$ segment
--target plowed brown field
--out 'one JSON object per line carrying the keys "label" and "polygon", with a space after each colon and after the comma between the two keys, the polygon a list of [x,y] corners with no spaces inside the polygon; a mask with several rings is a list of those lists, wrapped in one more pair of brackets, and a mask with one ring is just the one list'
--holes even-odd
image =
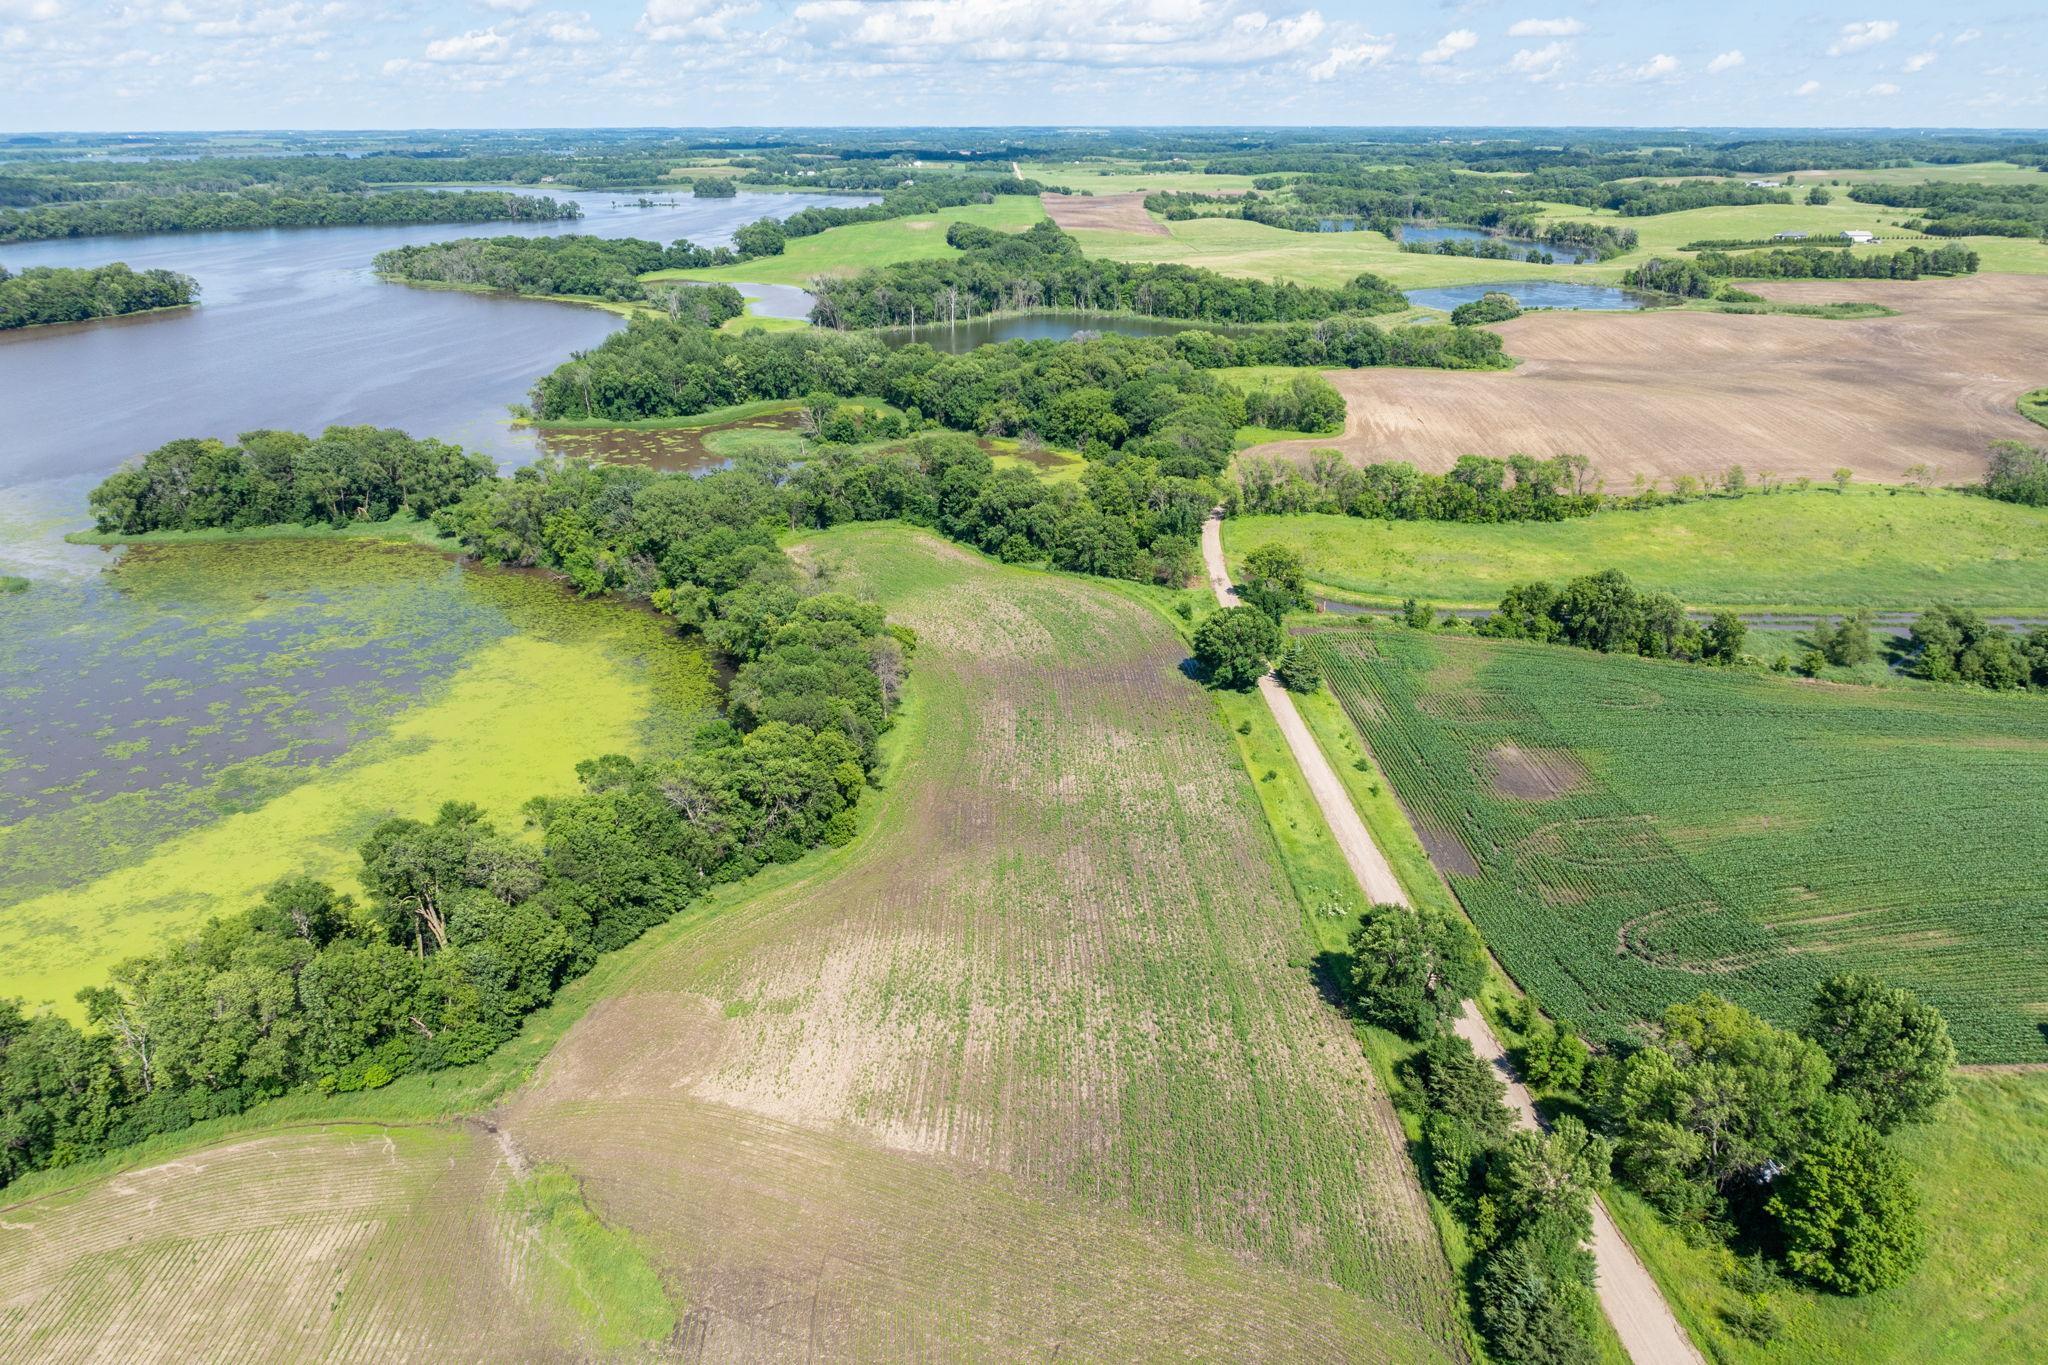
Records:
{"label": "plowed brown field", "polygon": [[904,527],[862,527],[813,540],[806,557],[877,596],[920,634],[912,758],[871,829],[843,856],[664,949],[570,1035],[503,1121],[525,1149],[582,1175],[594,1206],[641,1238],[690,1308],[689,1348],[708,1357],[1186,1356],[1405,1359],[1456,1356],[1450,1279],[1388,1113],[1357,1047],[1318,1000],[1302,967],[1302,911],[1276,867],[1256,797],[1206,697],[1178,671],[1185,652],[1143,607],[1073,580],[995,567]]}
{"label": "plowed brown field", "polygon": [[1162,236],[1170,235],[1163,224],[1144,209],[1145,191],[1087,197],[1049,194],[1040,197],[1049,217],[1064,230],[1099,230]]}
{"label": "plowed brown field", "polygon": [[585,1354],[571,1324],[545,1322],[524,1282],[536,1248],[501,1202],[508,1166],[499,1145],[469,1126],[410,1128],[340,1127],[297,1130],[225,1144],[0,1210],[0,1359],[19,1361],[343,1360],[372,1362],[577,1359]]}
{"label": "plowed brown field", "polygon": [[1953,280],[1773,282],[1755,289],[1784,302],[1870,301],[1896,309],[1898,316],[1848,320],[1667,311],[1533,313],[1498,327],[1518,367],[1498,374],[1389,369],[1332,372],[1350,407],[1343,437],[1273,443],[1255,453],[1298,455],[1315,448],[1337,447],[1356,463],[1406,459],[1427,470],[1446,470],[1462,454],[1586,455],[1612,490],[1625,490],[1634,477],[1717,476],[1729,466],[1823,479],[1842,466],[1864,478],[1898,482],[1912,465],[1935,465],[1943,482],[1981,479],[1987,444],[1999,438],[2038,442],[2044,433],[2014,410],[2018,395],[2048,382],[2048,277],[1980,276]]}

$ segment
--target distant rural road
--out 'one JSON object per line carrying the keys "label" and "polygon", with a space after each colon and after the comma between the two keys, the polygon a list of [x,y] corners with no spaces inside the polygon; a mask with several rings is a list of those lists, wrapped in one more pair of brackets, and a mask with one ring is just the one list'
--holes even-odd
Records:
{"label": "distant rural road", "polygon": [[[1609,1216],[1597,1196],[1592,1204],[1596,1288],[1601,1305],[1631,1358],[1640,1365],[1704,1365],[1703,1359],[1671,1312],[1654,1281]],[[1339,845],[1360,886],[1371,902],[1408,905],[1409,900],[1388,861],[1367,830],[1333,769],[1301,719],[1291,698],[1270,674],[1259,681],[1260,688]],[[1474,1004],[1468,1000],[1454,1030],[1500,1073],[1519,1126],[1535,1132],[1541,1126],[1528,1091],[1513,1073],[1500,1042]],[[1221,606],[1239,605],[1223,554],[1220,517],[1210,517],[1203,528],[1203,555],[1210,585]]]}

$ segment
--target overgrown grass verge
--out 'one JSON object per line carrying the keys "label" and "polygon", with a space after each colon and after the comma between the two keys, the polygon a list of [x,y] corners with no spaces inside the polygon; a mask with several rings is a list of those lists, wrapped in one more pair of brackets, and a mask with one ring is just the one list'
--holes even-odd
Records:
{"label": "overgrown grass verge", "polygon": [[2048,387],[2043,387],[2024,394],[2017,400],[2017,406],[2020,413],[2029,420],[2048,428]]}
{"label": "overgrown grass verge", "polygon": [[665,1294],[661,1280],[633,1237],[604,1223],[587,1207],[579,1181],[564,1168],[543,1165],[512,1181],[505,1194],[506,1208],[521,1217],[538,1253],[532,1261],[536,1291],[562,1317],[582,1324],[595,1344],[606,1351],[620,1351],[664,1341],[676,1328],[677,1312]]}
{"label": "overgrown grass verge", "polygon": [[65,538],[68,543],[95,545],[168,545],[201,544],[256,540],[331,539],[358,539],[410,541],[453,554],[461,548],[455,539],[442,535],[432,521],[404,510],[389,519],[354,522],[338,527],[322,523],[311,525],[280,524],[236,529],[216,528],[186,531],[157,531],[138,534],[106,533],[88,529],[69,533]]}

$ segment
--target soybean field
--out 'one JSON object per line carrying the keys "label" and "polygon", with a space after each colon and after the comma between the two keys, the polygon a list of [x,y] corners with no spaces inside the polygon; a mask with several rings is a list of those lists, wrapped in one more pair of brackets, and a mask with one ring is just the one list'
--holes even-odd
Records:
{"label": "soybean field", "polygon": [[1817,981],[1842,970],[1870,971],[1918,992],[1948,1015],[1964,1062],[2048,1061],[2048,705],[2036,696],[2004,697],[1959,688],[1850,688],[1542,645],[1390,630],[1312,636],[1333,688],[1491,948],[1523,986],[1594,1035],[1613,1039],[1673,1001],[1712,989],[1785,1024],[1798,1021]]}

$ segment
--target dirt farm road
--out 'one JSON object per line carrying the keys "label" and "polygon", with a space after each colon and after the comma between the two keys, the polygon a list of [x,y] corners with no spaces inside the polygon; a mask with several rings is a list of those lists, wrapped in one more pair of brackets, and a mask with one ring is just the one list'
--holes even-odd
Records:
{"label": "dirt farm road", "polygon": [[[1596,1197],[1592,1204],[1596,1288],[1599,1301],[1632,1359],[1640,1365],[1703,1365],[1703,1359],[1669,1309],[1655,1283]],[[1346,859],[1366,896],[1375,903],[1410,903],[1385,856],[1370,835],[1287,692],[1269,675],[1258,684]],[[1474,1004],[1468,1001],[1454,1030],[1501,1074],[1519,1125],[1533,1131],[1541,1126],[1528,1092],[1513,1073],[1500,1042]],[[1221,606],[1238,605],[1223,553],[1220,517],[1210,517],[1203,529],[1203,556],[1210,585]]]}

